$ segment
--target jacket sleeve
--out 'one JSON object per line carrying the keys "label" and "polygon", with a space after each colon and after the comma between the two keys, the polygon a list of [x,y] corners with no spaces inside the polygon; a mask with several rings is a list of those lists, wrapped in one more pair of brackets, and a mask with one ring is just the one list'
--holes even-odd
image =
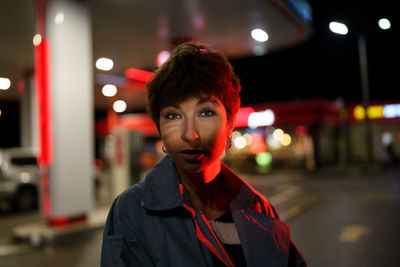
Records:
{"label": "jacket sleeve", "polygon": [[290,241],[289,256],[289,261],[288,266],[291,267],[307,267],[306,261],[305,260],[303,256],[299,251],[293,242],[294,241]]}
{"label": "jacket sleeve", "polygon": [[[306,261],[305,259],[296,246],[292,240],[290,241],[289,254],[289,259],[288,266],[291,267],[307,267]],[[274,207],[270,204],[268,203],[270,215],[271,213],[273,216],[274,217],[279,219],[279,217],[278,213]]]}
{"label": "jacket sleeve", "polygon": [[126,220],[127,214],[124,214],[123,203],[119,203],[122,197],[118,197],[114,202],[109,212],[104,231],[101,255],[101,267],[118,267],[145,266],[152,266],[156,265],[152,262],[151,258],[142,242],[137,237],[135,233],[138,229],[132,229],[134,224],[131,224]]}

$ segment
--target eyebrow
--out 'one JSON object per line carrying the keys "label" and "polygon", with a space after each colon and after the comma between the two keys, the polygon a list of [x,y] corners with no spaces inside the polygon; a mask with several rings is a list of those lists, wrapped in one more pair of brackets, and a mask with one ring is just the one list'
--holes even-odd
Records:
{"label": "eyebrow", "polygon": [[[217,101],[217,98],[215,97],[209,96],[211,97],[205,97],[199,98],[199,101],[197,103],[198,106],[203,104],[207,102],[210,102],[217,106],[221,106],[221,103]],[[180,108],[180,104],[175,103],[173,104],[167,105],[167,106],[162,109],[169,107]]]}
{"label": "eyebrow", "polygon": [[204,97],[200,99],[199,100],[197,104],[198,105],[200,105],[207,102],[210,102],[218,106],[219,106],[221,105],[220,101],[219,103],[215,97]]}

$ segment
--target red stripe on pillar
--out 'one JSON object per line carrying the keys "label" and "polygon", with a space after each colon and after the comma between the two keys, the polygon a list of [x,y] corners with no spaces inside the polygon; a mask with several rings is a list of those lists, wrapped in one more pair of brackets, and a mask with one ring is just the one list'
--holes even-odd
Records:
{"label": "red stripe on pillar", "polygon": [[35,47],[35,83],[38,107],[38,118],[39,142],[40,152],[38,158],[39,165],[49,165],[52,163],[53,155],[53,150],[51,118],[51,103],[50,80],[49,44],[46,38],[42,37],[41,43]]}

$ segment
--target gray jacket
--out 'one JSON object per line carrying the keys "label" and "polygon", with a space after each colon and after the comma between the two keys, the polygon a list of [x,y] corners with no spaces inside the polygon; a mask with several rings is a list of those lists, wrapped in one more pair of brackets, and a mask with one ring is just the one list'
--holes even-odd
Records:
{"label": "gray jacket", "polygon": [[[200,266],[232,266],[231,261],[213,232],[202,212],[190,204],[181,185],[174,164],[167,155],[149,172],[144,181],[133,186],[116,198],[109,213],[104,232],[101,257],[101,267],[118,266],[184,266]],[[237,228],[247,266],[306,266],[305,261],[291,240],[289,227],[279,219],[275,211],[265,198],[244,182],[223,164],[221,172],[232,179],[238,179],[244,184],[235,199],[231,201],[230,208],[234,222]]]}

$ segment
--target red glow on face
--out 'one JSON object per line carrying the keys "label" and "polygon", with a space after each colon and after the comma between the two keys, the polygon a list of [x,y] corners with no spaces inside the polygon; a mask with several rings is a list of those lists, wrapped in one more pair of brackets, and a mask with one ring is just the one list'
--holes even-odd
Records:
{"label": "red glow on face", "polygon": [[213,173],[218,173],[221,165],[220,158],[225,148],[227,138],[230,134],[231,128],[227,121],[227,116],[226,111],[222,103],[218,99],[211,100],[207,97],[200,98],[194,97],[190,97],[176,106],[169,106],[162,109],[160,116],[160,128],[161,136],[168,154],[180,171],[187,173],[195,173],[204,172],[206,177],[216,177],[208,174]]}
{"label": "red glow on face", "polygon": [[134,68],[128,68],[125,72],[125,77],[132,80],[136,80],[142,82],[147,82],[154,74],[155,73],[151,72]]}
{"label": "red glow on face", "polygon": [[236,116],[236,120],[235,127],[248,127],[248,119],[251,113],[255,112],[255,110],[253,108],[249,107],[241,107],[238,112]]}
{"label": "red glow on face", "polygon": [[296,127],[295,130],[295,134],[299,136],[303,136],[307,134],[307,127],[303,125],[300,125]]}

